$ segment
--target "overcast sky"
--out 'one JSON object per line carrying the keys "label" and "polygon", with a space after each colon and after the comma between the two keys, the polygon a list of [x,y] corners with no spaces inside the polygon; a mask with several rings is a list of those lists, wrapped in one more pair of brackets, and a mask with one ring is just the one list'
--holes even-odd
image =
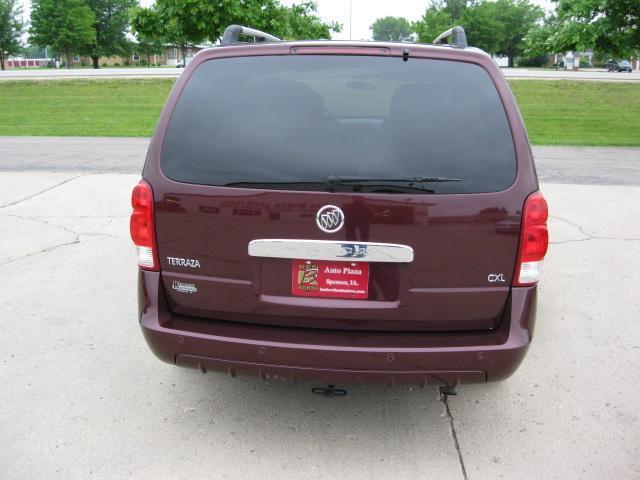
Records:
{"label": "overcast sky", "polygon": [[[371,38],[370,25],[378,18],[386,16],[401,16],[413,21],[418,20],[424,13],[431,0],[316,0],[318,5],[318,13],[325,21],[335,21],[343,24],[343,32],[334,35],[334,39],[351,39],[358,40]],[[552,9],[552,4],[550,0],[531,0],[532,2],[541,6],[546,9]],[[290,5],[294,3],[300,3],[301,0],[280,0],[283,4]],[[30,0],[23,0],[26,14],[30,9]],[[141,5],[148,6],[152,4],[154,0],[140,0]],[[349,23],[350,4],[351,4],[351,32]]]}

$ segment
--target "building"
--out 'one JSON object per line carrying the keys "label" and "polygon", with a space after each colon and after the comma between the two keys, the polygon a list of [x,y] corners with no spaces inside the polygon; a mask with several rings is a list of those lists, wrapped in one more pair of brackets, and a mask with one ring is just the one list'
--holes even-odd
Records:
{"label": "building", "polygon": [[548,63],[552,65],[562,65],[565,70],[578,70],[582,64],[591,66],[592,62],[593,52],[588,50],[583,52],[578,52],[570,51],[563,54],[558,54],[558,53],[549,55],[548,59]]}
{"label": "building", "polygon": [[[161,54],[153,54],[147,59],[142,52],[135,52],[130,56],[122,56],[100,57],[100,67],[135,66],[145,66],[149,65],[160,66],[176,66],[184,63],[183,52],[182,48],[175,46],[167,45]],[[13,58],[6,61],[6,68],[10,69],[14,68],[47,67],[49,63],[54,62],[53,58],[46,59],[42,58],[38,59]],[[93,65],[91,57],[76,55],[72,59],[72,67],[88,67]],[[186,64],[198,52],[207,47],[203,45],[199,46],[190,47],[185,50]]]}
{"label": "building", "polygon": [[[104,57],[100,57],[100,66],[106,67],[123,66],[145,66],[149,65],[156,66],[176,66],[184,63],[182,47],[167,45],[161,54],[151,54],[148,59],[144,54],[145,53],[136,51],[130,56],[124,57],[120,56]],[[185,49],[186,63],[201,50],[207,46],[195,46]],[[87,56],[76,56],[73,60],[74,64],[88,66],[92,65],[92,59]]]}
{"label": "building", "polygon": [[46,67],[51,59],[45,59],[41,58],[37,59],[25,59],[16,57],[6,60],[5,65],[6,69],[19,68],[27,68],[42,67]]}

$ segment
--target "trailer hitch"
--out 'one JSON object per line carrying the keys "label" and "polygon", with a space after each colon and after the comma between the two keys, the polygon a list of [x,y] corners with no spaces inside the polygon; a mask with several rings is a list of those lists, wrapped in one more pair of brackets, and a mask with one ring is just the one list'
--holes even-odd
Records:
{"label": "trailer hitch", "polygon": [[448,384],[439,387],[439,392],[441,397],[453,396],[457,395],[456,385],[454,384]]}
{"label": "trailer hitch", "polygon": [[311,389],[312,393],[328,397],[344,396],[347,394],[347,390],[337,388],[333,385],[329,385],[322,387],[315,387]]}

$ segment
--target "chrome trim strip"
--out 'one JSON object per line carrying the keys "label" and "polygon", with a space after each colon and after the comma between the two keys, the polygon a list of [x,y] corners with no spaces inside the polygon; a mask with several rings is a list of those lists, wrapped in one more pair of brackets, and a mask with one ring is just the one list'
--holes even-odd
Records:
{"label": "chrome trim strip", "polygon": [[251,241],[248,245],[248,255],[255,257],[342,261],[357,261],[395,263],[411,263],[414,258],[414,252],[412,248],[405,245],[384,243],[314,240],[284,239],[258,239]]}

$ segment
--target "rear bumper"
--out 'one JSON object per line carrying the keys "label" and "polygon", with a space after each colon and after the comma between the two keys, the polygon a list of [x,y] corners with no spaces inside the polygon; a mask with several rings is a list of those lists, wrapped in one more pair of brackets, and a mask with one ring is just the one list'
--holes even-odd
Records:
{"label": "rear bumper", "polygon": [[535,320],[536,287],[513,288],[504,318],[496,330],[488,332],[426,333],[418,332],[355,332],[269,327],[175,316],[168,311],[157,272],[140,271],[139,292],[139,310],[140,322],[146,341],[157,357],[166,362],[207,371],[221,371],[234,375],[250,375],[288,381],[310,380],[330,384],[361,383],[413,384],[439,384],[480,383],[503,380],[511,375],[522,362],[532,337]]}

